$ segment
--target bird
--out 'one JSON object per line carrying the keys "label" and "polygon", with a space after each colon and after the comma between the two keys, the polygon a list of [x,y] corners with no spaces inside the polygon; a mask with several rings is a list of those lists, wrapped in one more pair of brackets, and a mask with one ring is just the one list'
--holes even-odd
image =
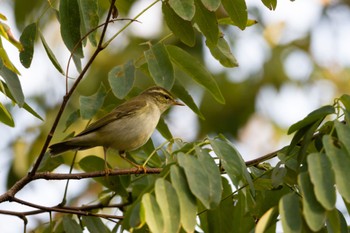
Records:
{"label": "bird", "polygon": [[[99,146],[102,146],[104,150],[105,170],[107,170],[107,164],[106,160],[107,150],[111,148],[118,150],[120,155],[125,158],[125,152],[136,150],[144,145],[149,139],[153,133],[157,125],[162,114],[173,105],[184,106],[184,104],[176,100],[170,92],[160,86],[156,86],[148,89],[136,96],[118,106],[109,113],[91,124],[84,130],[75,136],[71,138],[49,146],[49,152],[52,156],[56,156],[70,150],[83,150]],[[135,164],[129,161],[136,166]]]}

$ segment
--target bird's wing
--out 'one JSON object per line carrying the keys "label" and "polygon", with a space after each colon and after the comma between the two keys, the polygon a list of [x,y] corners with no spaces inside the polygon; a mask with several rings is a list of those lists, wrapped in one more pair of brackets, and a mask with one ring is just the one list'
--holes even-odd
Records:
{"label": "bird's wing", "polygon": [[91,124],[84,130],[77,135],[75,136],[79,136],[87,134],[100,128],[110,123],[111,122],[116,121],[125,117],[130,116],[134,114],[138,111],[143,108],[148,104],[145,100],[136,99],[132,99],[127,102],[129,104],[122,104],[117,107],[109,113]]}

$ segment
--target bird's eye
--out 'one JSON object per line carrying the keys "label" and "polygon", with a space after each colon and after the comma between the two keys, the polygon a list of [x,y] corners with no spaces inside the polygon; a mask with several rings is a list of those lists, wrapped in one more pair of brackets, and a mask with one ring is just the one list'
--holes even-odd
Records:
{"label": "bird's eye", "polygon": [[164,95],[164,98],[168,100],[171,98],[167,95]]}

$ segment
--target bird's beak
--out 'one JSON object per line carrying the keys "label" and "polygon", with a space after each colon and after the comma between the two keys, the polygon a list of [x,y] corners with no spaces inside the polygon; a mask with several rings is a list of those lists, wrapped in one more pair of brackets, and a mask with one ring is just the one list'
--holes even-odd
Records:
{"label": "bird's beak", "polygon": [[178,101],[174,100],[173,105],[184,106],[186,105]]}

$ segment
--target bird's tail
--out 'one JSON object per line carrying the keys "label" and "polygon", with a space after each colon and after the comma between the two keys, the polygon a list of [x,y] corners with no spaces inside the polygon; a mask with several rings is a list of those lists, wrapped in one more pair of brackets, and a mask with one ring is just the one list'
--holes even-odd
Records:
{"label": "bird's tail", "polygon": [[82,150],[92,148],[90,147],[86,147],[79,145],[77,145],[68,140],[69,141],[65,141],[54,144],[50,146],[49,147],[49,152],[51,156],[56,156],[64,152],[71,150]]}

